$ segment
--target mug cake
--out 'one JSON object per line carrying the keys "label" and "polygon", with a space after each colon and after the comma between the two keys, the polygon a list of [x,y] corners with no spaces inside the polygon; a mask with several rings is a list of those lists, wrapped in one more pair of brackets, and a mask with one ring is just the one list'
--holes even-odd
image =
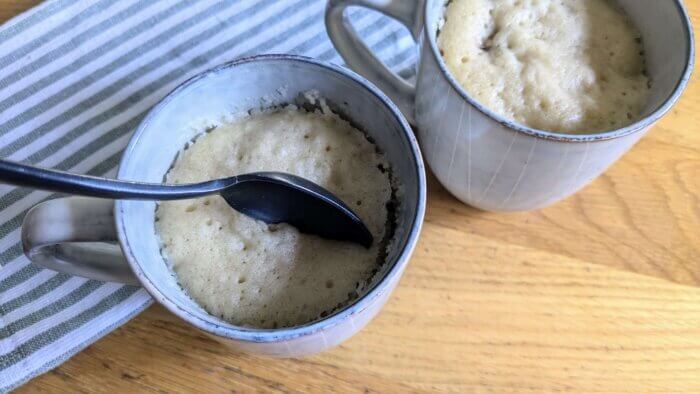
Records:
{"label": "mug cake", "polygon": [[621,128],[638,120],[648,99],[650,81],[645,72],[645,60],[641,36],[624,13],[607,0],[452,0],[447,3],[438,38],[438,45],[448,70],[465,90],[485,107],[506,118],[537,129],[565,133],[594,133]]}
{"label": "mug cake", "polygon": [[246,216],[232,209],[221,196],[159,203],[156,214],[156,228],[161,240],[162,252],[184,290],[209,313],[236,325],[263,328],[274,328],[296,326],[324,317],[362,295],[384,260],[393,229],[392,218],[393,188],[389,165],[384,156],[364,134],[335,114],[321,101],[320,109],[309,111],[293,106],[256,113],[219,126],[202,135],[180,153],[166,176],[166,183],[190,183],[261,171],[280,171],[300,176],[318,184],[336,195],[355,211],[371,231],[375,241],[369,249],[356,244],[329,240],[301,233],[288,224],[270,225]]}

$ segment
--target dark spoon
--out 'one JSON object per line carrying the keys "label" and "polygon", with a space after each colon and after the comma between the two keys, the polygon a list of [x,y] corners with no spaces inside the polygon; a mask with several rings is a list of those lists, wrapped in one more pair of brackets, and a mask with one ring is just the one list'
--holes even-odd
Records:
{"label": "dark spoon", "polygon": [[289,174],[277,172],[258,172],[193,184],[173,185],[143,183],[117,180],[69,173],[0,160],[0,181],[14,185],[91,197],[128,200],[152,200],[157,201],[186,199],[218,194],[222,196],[232,208],[250,217],[272,224],[287,223],[297,228],[300,232],[318,235],[324,238],[358,243],[368,248],[374,242],[370,232],[358,216],[338,198],[322,187],[305,179]]}

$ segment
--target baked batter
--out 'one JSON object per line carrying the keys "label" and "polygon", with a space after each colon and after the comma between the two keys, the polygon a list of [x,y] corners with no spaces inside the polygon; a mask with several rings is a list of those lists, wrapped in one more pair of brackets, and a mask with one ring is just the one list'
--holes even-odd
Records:
{"label": "baked batter", "polygon": [[167,183],[189,183],[259,171],[283,171],[306,178],[326,188],[338,196],[359,215],[373,234],[375,242],[369,250],[356,244],[327,240],[301,233],[287,224],[269,225],[236,212],[219,196],[183,201],[161,202],[157,211],[157,228],[162,242],[163,252],[187,293],[209,312],[237,325],[271,328],[299,325],[321,317],[360,295],[366,283],[378,269],[383,254],[380,244],[387,232],[387,207],[392,195],[387,162],[365,135],[326,109],[311,113],[291,107],[275,112],[258,114],[218,127],[197,139],[190,147],[182,152],[167,175]]}
{"label": "baked batter", "polygon": [[630,124],[639,119],[649,92],[649,81],[645,74],[644,53],[639,34],[623,13],[606,0],[451,0],[445,9],[444,23],[438,35],[438,43],[449,71],[471,96],[491,110],[509,119],[537,129],[568,133],[590,133],[611,130]]}

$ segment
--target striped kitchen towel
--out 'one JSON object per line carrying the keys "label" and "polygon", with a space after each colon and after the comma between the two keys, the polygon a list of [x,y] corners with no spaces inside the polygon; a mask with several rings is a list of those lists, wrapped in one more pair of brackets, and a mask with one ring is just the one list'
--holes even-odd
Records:
{"label": "striped kitchen towel", "polygon": [[[245,0],[229,1],[207,0],[50,0],[4,24],[0,29],[0,157],[74,172],[113,177],[122,151],[132,131],[150,107],[180,83],[193,75],[213,66],[239,57],[262,53],[297,53],[336,63],[343,63],[327,37],[323,22],[324,0]],[[136,287],[87,280],[36,267],[23,256],[19,240],[22,218],[30,207],[55,195],[0,185],[0,375],[0,392],[9,390],[54,367],[139,313],[151,303],[150,295]],[[363,9],[351,9],[349,16],[368,44],[394,69],[410,76],[416,56],[409,33],[392,20]]]}

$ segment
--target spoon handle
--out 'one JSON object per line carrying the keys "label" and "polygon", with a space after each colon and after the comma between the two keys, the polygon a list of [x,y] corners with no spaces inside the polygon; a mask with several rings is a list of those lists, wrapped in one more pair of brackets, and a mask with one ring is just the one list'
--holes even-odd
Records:
{"label": "spoon handle", "polygon": [[225,187],[236,182],[235,178],[222,179],[193,184],[173,185],[155,184],[116,180],[92,176],[74,174],[56,170],[46,169],[0,159],[0,182],[37,189],[59,192],[75,195],[114,199],[149,200],[175,200],[199,197],[216,193]]}

